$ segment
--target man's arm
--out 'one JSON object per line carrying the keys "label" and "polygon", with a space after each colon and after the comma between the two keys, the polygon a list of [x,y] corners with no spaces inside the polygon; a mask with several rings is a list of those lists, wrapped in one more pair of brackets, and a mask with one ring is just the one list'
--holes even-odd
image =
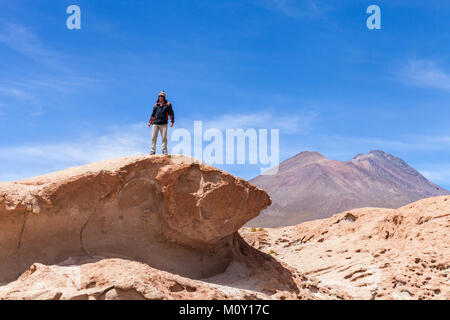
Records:
{"label": "man's arm", "polygon": [[171,104],[169,103],[168,109],[168,113],[171,120],[171,126],[173,126],[174,122],[174,112]]}
{"label": "man's arm", "polygon": [[156,108],[156,104],[153,109],[153,111],[150,119],[148,125],[149,126],[153,123],[155,116]]}

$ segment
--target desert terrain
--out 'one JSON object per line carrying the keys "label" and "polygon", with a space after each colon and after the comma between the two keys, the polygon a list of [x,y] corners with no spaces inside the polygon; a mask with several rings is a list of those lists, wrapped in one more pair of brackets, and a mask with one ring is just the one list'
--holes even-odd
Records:
{"label": "desert terrain", "polygon": [[265,191],[242,179],[184,156],[155,156],[141,155],[108,160],[24,180],[0,184],[0,299],[90,300],[135,299],[358,299],[449,299],[449,262],[450,197],[444,196],[425,199],[397,209],[367,208],[346,211],[328,218],[280,228],[242,227],[272,203]]}

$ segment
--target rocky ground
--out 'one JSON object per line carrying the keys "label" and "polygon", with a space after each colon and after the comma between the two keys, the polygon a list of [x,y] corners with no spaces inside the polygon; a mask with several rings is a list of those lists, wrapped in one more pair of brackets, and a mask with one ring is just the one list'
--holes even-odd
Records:
{"label": "rocky ground", "polygon": [[355,299],[450,299],[450,196],[443,196],[422,200],[397,209],[364,208],[347,211],[326,219],[307,222],[296,226],[273,229],[242,228],[240,232],[246,241],[257,249],[270,254],[276,259],[284,263],[308,276],[317,279],[320,288],[325,288],[331,291],[338,290]]}

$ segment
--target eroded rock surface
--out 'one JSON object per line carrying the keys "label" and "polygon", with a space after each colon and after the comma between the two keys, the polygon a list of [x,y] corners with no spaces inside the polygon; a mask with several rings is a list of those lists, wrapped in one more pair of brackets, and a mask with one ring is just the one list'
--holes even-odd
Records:
{"label": "eroded rock surface", "polygon": [[450,197],[446,196],[422,200],[397,209],[363,208],[343,212],[327,219],[313,221],[290,227],[273,229],[240,227],[270,204],[270,199],[265,192],[240,179],[182,156],[168,157],[143,155],[106,161],[12,183],[0,183],[0,299],[269,299],[450,299]]}
{"label": "eroded rock surface", "polygon": [[233,238],[236,231],[270,204],[271,200],[265,192],[243,180],[215,168],[194,162],[192,158],[181,156],[150,156],[142,155],[104,161],[12,183],[0,183],[0,284],[15,280],[33,264],[52,266],[72,257],[91,256],[114,256],[142,262],[153,268],[170,272],[195,279],[213,276],[224,271],[233,259]]}
{"label": "eroded rock surface", "polygon": [[[123,258],[103,256],[75,257],[69,258],[56,265],[45,265],[38,263],[33,264],[15,281],[0,287],[0,299],[51,300],[123,300],[162,299],[166,300],[175,299],[238,299],[255,300],[278,299],[317,299],[318,282],[299,273],[285,264],[279,262],[269,255],[256,250],[243,241],[239,234],[233,234],[233,249],[234,258],[225,271],[211,277],[197,280],[153,268],[147,264]],[[324,297],[332,299],[336,298],[336,291],[332,294],[327,289],[320,289]],[[349,298],[343,294],[340,298]]]}
{"label": "eroded rock surface", "polygon": [[324,298],[320,291],[327,288],[333,294],[337,289],[341,296],[343,291],[347,296],[356,299],[450,299],[450,196],[442,196],[421,200],[396,209],[366,208],[349,210],[326,219],[307,222],[295,226],[273,229],[242,228],[240,232],[244,239],[256,249],[269,253],[278,261],[285,263],[299,272],[318,281],[316,298]]}

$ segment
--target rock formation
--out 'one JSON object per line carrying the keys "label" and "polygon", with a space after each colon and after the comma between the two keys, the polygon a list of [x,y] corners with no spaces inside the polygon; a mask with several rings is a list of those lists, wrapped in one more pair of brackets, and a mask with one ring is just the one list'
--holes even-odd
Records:
{"label": "rock formation", "polygon": [[450,267],[450,196],[425,199],[397,209],[363,208],[343,212],[326,219],[313,221],[290,227],[273,229],[241,227],[271,203],[269,196],[262,190],[241,179],[183,156],[150,156],[143,155],[105,161],[16,182],[0,184],[0,299],[292,299],[450,299],[449,273]]}
{"label": "rock formation", "polygon": [[0,184],[0,278],[0,283],[13,280],[33,263],[54,264],[73,256],[116,254],[136,259],[157,268],[196,278],[217,274],[227,267],[232,256],[227,248],[234,232],[246,222],[270,204],[270,199],[265,192],[222,171],[194,162],[189,157],[158,157],[138,156],[106,161],[17,182]]}
{"label": "rock formation", "polygon": [[[0,183],[0,284],[0,299],[61,299],[164,298],[276,298],[277,294],[285,298],[310,298],[307,281],[266,254],[261,253],[246,244],[237,233],[238,229],[271,203],[269,196],[262,190],[225,172],[196,162],[191,158],[180,156],[150,156],[142,155],[104,161],[12,183]],[[230,282],[242,289],[227,287]]]}
{"label": "rock formation", "polygon": [[[242,228],[240,232],[246,241],[259,250],[269,253],[278,260],[285,263],[305,275],[317,279],[319,288],[342,292],[355,299],[450,299],[450,195],[421,200],[397,209],[364,208],[347,211],[325,219],[307,222],[295,226],[273,229]],[[324,298],[319,292],[315,297]]]}

